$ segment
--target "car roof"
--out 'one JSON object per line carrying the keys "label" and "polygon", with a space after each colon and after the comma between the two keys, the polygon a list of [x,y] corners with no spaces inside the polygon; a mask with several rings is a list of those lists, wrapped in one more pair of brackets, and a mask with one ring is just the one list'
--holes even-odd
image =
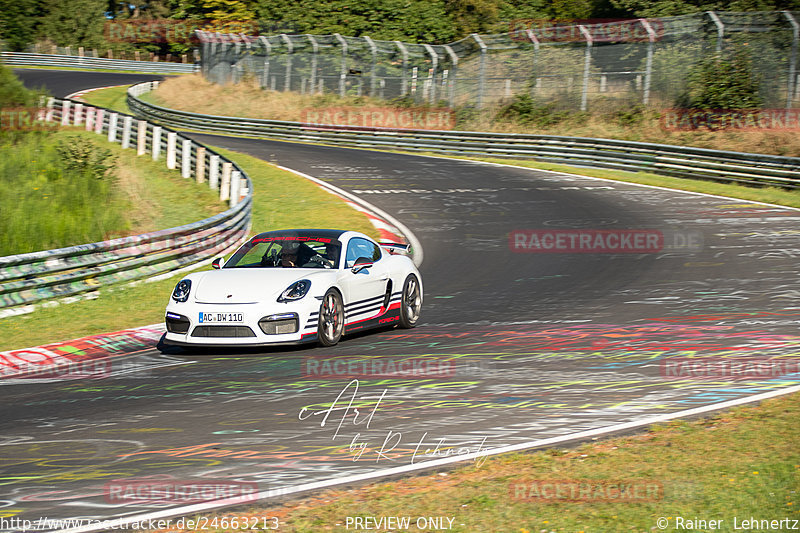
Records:
{"label": "car roof", "polygon": [[252,239],[274,239],[282,237],[319,237],[334,240],[338,240],[341,235],[348,232],[346,230],[324,229],[288,229],[265,232],[257,235]]}

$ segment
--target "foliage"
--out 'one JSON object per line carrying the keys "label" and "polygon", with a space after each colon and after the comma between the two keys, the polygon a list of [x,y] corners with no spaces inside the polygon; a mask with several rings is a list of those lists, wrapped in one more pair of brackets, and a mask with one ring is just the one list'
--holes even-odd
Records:
{"label": "foliage", "polygon": [[10,107],[23,107],[36,105],[37,93],[33,91],[26,89],[20,80],[16,77],[11,69],[0,63],[0,109]]}
{"label": "foliage", "polygon": [[38,20],[41,15],[41,4],[39,0],[0,0],[0,35],[9,51],[22,51],[35,40],[35,36]]}
{"label": "foliage", "polygon": [[572,114],[567,111],[558,111],[555,103],[539,103],[527,94],[518,94],[513,97],[511,101],[501,106],[496,115],[498,119],[516,122],[521,125],[532,125],[538,127],[548,127],[568,119]]}
{"label": "foliage", "polygon": [[681,15],[712,10],[723,11],[765,11],[796,10],[800,9],[800,1],[796,0],[609,0],[613,6],[632,17],[660,17]]}
{"label": "foliage", "polygon": [[678,107],[698,109],[756,109],[762,107],[762,100],[759,94],[759,76],[753,72],[752,61],[747,50],[739,49],[728,55],[714,55],[700,61],[690,72],[687,90],[678,98]]}
{"label": "foliage", "polygon": [[45,0],[44,7],[46,13],[41,19],[41,23],[38,29],[40,35],[51,40],[60,46],[83,46],[87,48],[96,48],[103,47],[105,40],[103,36],[105,17],[105,13],[108,7],[106,0],[71,0],[67,2],[60,0]]}
{"label": "foliage", "polygon": [[26,134],[0,144],[0,256],[28,252],[102,240],[110,233],[125,230],[124,207],[120,203],[109,168],[113,164],[107,151],[97,147],[89,141],[77,140],[61,140],[52,134]]}

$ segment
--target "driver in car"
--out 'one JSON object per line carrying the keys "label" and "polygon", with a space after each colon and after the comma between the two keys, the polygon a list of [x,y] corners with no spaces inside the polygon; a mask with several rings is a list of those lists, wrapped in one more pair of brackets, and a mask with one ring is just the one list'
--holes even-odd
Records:
{"label": "driver in car", "polygon": [[293,242],[288,242],[282,249],[280,255],[280,266],[288,268],[298,266],[298,244]]}

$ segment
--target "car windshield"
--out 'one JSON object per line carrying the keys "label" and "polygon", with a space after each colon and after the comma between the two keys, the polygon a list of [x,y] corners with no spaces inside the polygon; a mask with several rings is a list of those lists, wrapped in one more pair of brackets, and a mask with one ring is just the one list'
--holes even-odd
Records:
{"label": "car windshield", "polygon": [[322,268],[333,269],[338,268],[341,245],[337,240],[326,237],[312,235],[308,236],[286,235],[266,236],[262,235],[253,238],[237,250],[223,268]]}

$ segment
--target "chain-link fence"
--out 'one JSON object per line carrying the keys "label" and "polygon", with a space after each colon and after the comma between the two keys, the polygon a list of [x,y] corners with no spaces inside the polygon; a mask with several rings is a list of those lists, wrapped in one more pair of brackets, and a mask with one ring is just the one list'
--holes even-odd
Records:
{"label": "chain-link fence", "polygon": [[480,107],[524,93],[562,109],[603,110],[624,108],[637,104],[670,108],[686,89],[689,71],[703,58],[734,49],[749,51],[754,75],[760,84],[760,98],[766,108],[792,107],[800,97],[797,63],[800,12],[774,12],[709,12],[674,17],[580,24],[555,24],[532,20],[514,21],[506,34],[474,35],[447,45],[416,44],[332,35],[291,35],[251,36],[200,32],[203,75],[215,83],[238,82],[250,77],[266,89],[314,94],[332,92],[342,96],[351,95],[410,99],[416,104],[472,105]]}

